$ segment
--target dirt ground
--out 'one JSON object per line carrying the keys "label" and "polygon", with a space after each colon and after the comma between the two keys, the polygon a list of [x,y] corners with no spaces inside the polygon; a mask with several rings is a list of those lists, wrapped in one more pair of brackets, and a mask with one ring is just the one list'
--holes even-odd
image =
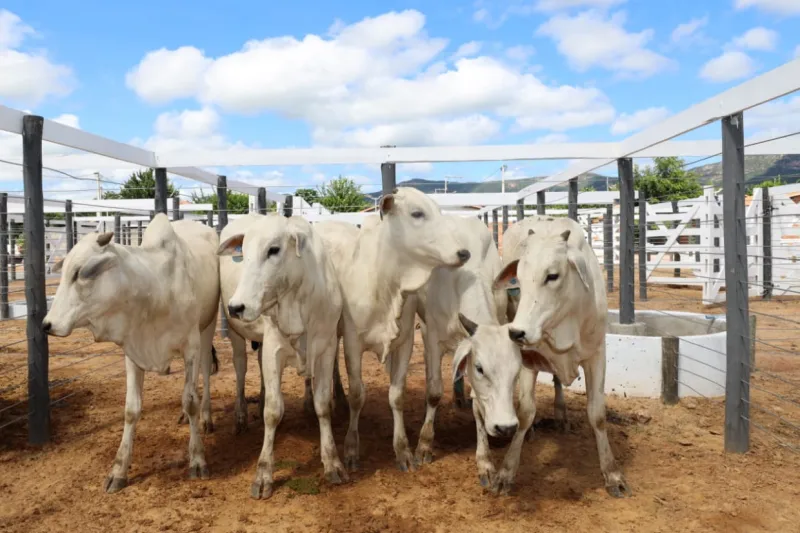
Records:
{"label": "dirt ground", "polygon": [[[723,449],[724,399],[684,399],[670,408],[655,400],[607,396],[609,439],[633,492],[632,498],[615,500],[605,493],[592,432],[585,417],[585,395],[566,393],[572,428],[565,434],[541,426],[525,448],[514,491],[508,496],[494,497],[478,484],[474,455],[476,439],[472,413],[454,407],[449,385],[437,416],[435,462],[411,473],[401,473],[394,465],[391,412],[388,403],[388,376],[372,354],[365,354],[363,369],[368,398],[360,420],[361,468],[345,486],[329,486],[322,478],[317,421],[303,413],[303,381],[289,368],[284,375],[285,415],[276,435],[277,489],[269,501],[252,500],[248,495],[263,437],[263,426],[256,418],[256,404],[250,404],[250,431],[234,436],[234,372],[228,340],[215,339],[220,361],[220,373],[212,379],[212,405],[216,432],[204,437],[211,480],[187,480],[188,427],[178,425],[183,364],[176,361],[169,376],[146,375],[143,416],[137,428],[128,488],[111,496],[101,490],[122,434],[125,382],[121,352],[111,344],[93,344],[87,331],[77,332],[67,339],[50,339],[52,399],[58,402],[52,413],[52,443],[38,449],[25,443],[25,321],[0,323],[0,428],[0,451],[0,531],[225,531],[448,532],[452,531],[557,532],[800,532],[800,455],[787,446],[800,446],[800,433],[780,419],[800,423],[800,369],[793,324],[782,319],[800,314],[800,301],[751,302],[751,312],[758,315],[758,339],[751,401],[772,414],[753,409],[750,418],[768,432],[753,428],[751,451],[742,455],[725,454]],[[408,379],[405,413],[409,438],[415,447],[424,415],[424,366],[419,335]],[[724,314],[724,308],[702,308],[698,290],[651,286],[648,302],[637,302],[638,309],[682,310]],[[538,418],[552,416],[553,388],[544,384],[537,387]],[[258,369],[251,351],[246,392],[252,397],[258,393]],[[333,427],[341,455],[347,417],[336,416]],[[495,460],[499,463],[507,443],[494,442]],[[617,308],[618,292],[609,294],[610,307]],[[443,376],[450,376],[450,356],[443,364]]]}

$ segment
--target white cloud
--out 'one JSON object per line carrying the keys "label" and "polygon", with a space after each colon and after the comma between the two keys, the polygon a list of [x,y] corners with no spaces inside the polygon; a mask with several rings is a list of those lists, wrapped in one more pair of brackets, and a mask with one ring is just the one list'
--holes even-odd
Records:
{"label": "white cloud", "polygon": [[564,10],[572,8],[595,8],[606,9],[616,5],[625,3],[628,0],[538,0],[535,5],[535,9],[539,11],[551,11]]}
{"label": "white cloud", "polygon": [[482,47],[482,43],[477,41],[471,41],[461,45],[457,50],[451,57],[451,59],[456,60],[461,58],[468,57],[476,56],[480,51]]}
{"label": "white cloud", "polygon": [[489,15],[489,11],[485,8],[481,8],[476,10],[473,14],[473,20],[476,22],[482,22],[488,19]]}
{"label": "white cloud", "polygon": [[752,132],[752,139],[767,139],[796,132],[798,123],[800,123],[800,96],[789,96],[760,105],[744,112],[744,123],[747,132]]}
{"label": "white cloud", "polygon": [[521,45],[517,45],[509,48],[505,50],[505,56],[514,61],[522,62],[527,61],[528,58],[535,53],[535,49],[531,46]]}
{"label": "white cloud", "polygon": [[537,30],[536,34],[550,37],[556,42],[559,52],[567,58],[571,67],[581,73],[592,67],[598,67],[617,72],[624,76],[647,77],[674,66],[674,61],[647,48],[646,45],[652,38],[655,32],[650,28],[637,33],[630,33],[625,30],[626,14],[621,11],[609,16],[599,11],[591,10],[572,16],[561,14],[556,15],[540,26]]}
{"label": "white cloud", "polygon": [[631,114],[625,113],[620,114],[611,126],[610,131],[613,135],[625,134],[645,128],[664,120],[671,113],[664,107],[653,107],[637,111]]}
{"label": "white cloud", "polygon": [[747,77],[753,74],[756,69],[755,63],[751,57],[745,53],[740,51],[728,51],[704,64],[699,74],[702,79],[712,82],[727,82]]}
{"label": "white cloud", "polygon": [[756,27],[749,30],[742,35],[734,39],[732,43],[735,47],[747,50],[768,51],[772,51],[776,48],[778,39],[778,33],[763,27]]}
{"label": "white cloud", "polygon": [[48,97],[66,96],[73,90],[75,83],[72,71],[69,67],[51,62],[44,51],[32,52],[23,52],[18,49],[27,37],[35,34],[34,29],[26,24],[15,14],[0,8],[0,98],[26,105],[36,106]]}
{"label": "white cloud", "polygon": [[219,122],[219,115],[214,109],[206,107],[199,110],[185,110],[181,112],[167,112],[162,114],[157,117],[154,127],[156,134],[163,137],[172,138],[183,138],[194,139],[212,136],[217,129]]}
{"label": "white cloud", "polygon": [[[245,114],[268,112],[309,122],[316,142],[365,146],[475,143],[485,141],[500,132],[502,120],[510,120],[517,130],[548,129],[561,130],[611,122],[615,111],[605,95],[598,89],[545,83],[524,68],[487,56],[461,57],[450,66],[440,58],[448,40],[429,36],[424,29],[425,19],[420,12],[409,10],[389,13],[348,25],[336,21],[326,38],[309,34],[301,40],[288,36],[247,42],[241,50],[216,58],[207,57],[199,50],[189,46],[149,53],[128,75],[129,85],[142,98],[155,104],[191,96],[204,106]],[[466,43],[459,52],[478,54],[476,43]],[[520,58],[527,49],[521,48],[510,53]],[[190,66],[178,66],[186,59]]]}
{"label": "white cloud", "polygon": [[422,162],[420,163],[408,163],[398,164],[397,167],[398,171],[405,173],[414,174],[430,174],[433,170],[433,164],[428,162]]}
{"label": "white cloud", "polygon": [[754,7],[764,11],[782,15],[800,15],[800,3],[796,0],[735,0],[735,7],[740,10]]}
{"label": "white cloud", "polygon": [[694,18],[685,23],[679,24],[673,31],[671,35],[671,41],[676,44],[689,42],[700,36],[701,31],[700,30],[707,25],[709,17],[705,16],[701,18]]}

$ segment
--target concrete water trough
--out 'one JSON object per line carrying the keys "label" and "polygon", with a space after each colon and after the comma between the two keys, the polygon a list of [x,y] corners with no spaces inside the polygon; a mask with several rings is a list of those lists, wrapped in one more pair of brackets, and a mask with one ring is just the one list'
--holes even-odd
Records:
{"label": "concrete water trough", "polygon": [[[609,310],[606,343],[606,355],[607,361],[605,385],[606,394],[630,397],[671,397],[672,401],[688,396],[724,396],[726,360],[726,318],[724,314],[718,315],[671,311],[644,310],[635,312],[634,324],[619,324],[619,310]],[[567,389],[576,392],[585,392],[585,383],[582,368],[580,374]],[[552,375],[540,373],[538,379],[540,383],[552,384]]]}

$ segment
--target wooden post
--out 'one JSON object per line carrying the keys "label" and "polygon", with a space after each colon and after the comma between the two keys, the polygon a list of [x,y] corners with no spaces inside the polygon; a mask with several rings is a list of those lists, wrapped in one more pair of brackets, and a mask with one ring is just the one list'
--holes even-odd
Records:
{"label": "wooden post", "polygon": [[763,289],[762,298],[766,300],[771,300],[773,292],[773,269],[772,238],[771,224],[772,212],[772,204],[768,186],[762,189],[762,228],[763,260],[763,280],[764,284]]}
{"label": "wooden post", "polygon": [[744,199],[745,194],[743,112],[722,119],[723,216],[726,294],[726,359],[725,451],[744,454],[749,448],[750,434],[749,420],[750,416],[750,359],[749,322],[748,273],[746,225]]}
{"label": "wooden post", "polygon": [[396,187],[396,167],[395,163],[381,163],[382,189],[382,195],[392,194]]}
{"label": "wooden post", "polygon": [[263,187],[259,187],[257,195],[257,211],[259,214],[266,215],[267,213],[267,206],[266,189]]}
{"label": "wooden post", "polygon": [[620,272],[620,285],[619,298],[620,324],[630,324],[634,322],[635,311],[634,304],[634,188],[633,164],[631,158],[622,158],[617,161],[620,187],[620,227],[621,231],[620,252],[621,257]]}
{"label": "wooden post", "polygon": [[574,220],[577,220],[578,204],[578,178],[571,178],[568,183],[569,186],[568,191],[568,217]]}
{"label": "wooden post", "polygon": [[42,327],[43,320],[47,312],[47,306],[45,282],[45,239],[42,178],[42,152],[43,116],[25,115],[23,119],[22,132],[23,156],[23,174],[25,205],[24,223],[25,231],[25,290],[27,310],[28,382],[28,418],[29,444],[40,445],[50,441],[49,349],[48,338]]}
{"label": "wooden post", "polygon": [[[218,178],[217,188],[218,210],[218,216],[217,233],[220,234],[228,222],[227,201],[227,181],[226,176],[219,175]],[[220,321],[222,337],[228,337],[228,322],[225,308],[226,304],[220,300],[220,309],[221,317]]]}
{"label": "wooden post", "polygon": [[5,319],[9,318],[10,314],[9,301],[9,287],[7,269],[8,271],[8,246],[9,242],[8,227],[8,212],[7,193],[0,193],[0,272],[3,272],[0,276],[0,318]]}
{"label": "wooden post", "polygon": [[507,231],[508,227],[509,217],[509,210],[507,205],[503,205],[505,206],[502,206],[502,222],[503,234]]}
{"label": "wooden post", "polygon": [[114,242],[118,244],[122,243],[121,228],[121,217],[120,213],[115,213],[114,218]]}
{"label": "wooden post", "polygon": [[156,168],[154,173],[155,177],[155,212],[167,214],[167,195],[168,191],[167,184],[167,173],[166,168]]}
{"label": "wooden post", "polygon": [[638,250],[639,254],[639,295],[640,301],[647,301],[647,208],[647,200],[645,190],[639,190],[639,246]]}
{"label": "wooden post", "polygon": [[172,198],[173,221],[177,221],[181,219],[180,206],[180,200],[177,191],[176,191]]}
{"label": "wooden post", "polygon": [[614,283],[613,278],[614,274],[613,253],[613,205],[608,203],[603,221],[604,227],[604,260],[607,276],[607,293],[613,292]]}
{"label": "wooden post", "polygon": [[73,247],[75,241],[74,236],[72,204],[72,200],[66,200],[65,205],[65,220],[66,242],[66,250],[68,254]]}
{"label": "wooden post", "polygon": [[537,191],[537,215],[545,215],[546,205],[546,196],[545,191]]}
{"label": "wooden post", "polygon": [[141,246],[142,241],[143,237],[143,223],[140,219],[138,222],[137,220],[137,246]]}
{"label": "wooden post", "polygon": [[488,212],[483,213],[483,219],[484,223],[488,228],[489,224]]}
{"label": "wooden post", "polygon": [[291,217],[293,214],[293,195],[287,195],[284,200],[283,213],[285,217]]}
{"label": "wooden post", "polygon": [[9,273],[11,282],[16,281],[16,262],[17,262],[15,250],[16,250],[16,238],[13,223],[9,225],[10,229],[10,237]]}
{"label": "wooden post", "polygon": [[662,337],[662,377],[661,398],[663,403],[667,405],[673,405],[679,402],[678,382],[679,364],[679,337]]}
{"label": "wooden post", "polygon": [[498,236],[499,229],[498,216],[497,209],[492,209],[492,217],[493,229],[492,233],[495,245],[499,245],[499,234]]}
{"label": "wooden post", "polygon": [[74,223],[73,221],[73,240],[71,244],[71,247],[75,245],[78,241],[80,238],[79,228],[76,220]]}
{"label": "wooden post", "polygon": [[518,199],[517,201],[516,208],[516,212],[517,222],[519,222],[523,220],[524,216],[524,199]]}

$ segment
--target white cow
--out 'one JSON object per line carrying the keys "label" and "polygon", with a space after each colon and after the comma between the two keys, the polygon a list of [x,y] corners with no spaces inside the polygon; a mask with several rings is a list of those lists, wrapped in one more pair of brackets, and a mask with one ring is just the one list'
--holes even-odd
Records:
{"label": "white cow", "polygon": [[[54,272],[61,271],[61,280],[50,310],[42,324],[49,335],[67,337],[75,328],[86,327],[98,342],[111,341],[124,348],[127,380],[124,432],[114,465],[103,486],[108,493],[119,491],[126,486],[132,451],[135,426],[141,415],[144,371],[166,373],[173,356],[182,355],[185,363],[185,380],[181,406],[190,424],[189,473],[191,478],[208,478],[209,474],[199,430],[212,430],[209,377],[212,358],[212,341],[215,331],[219,299],[218,238],[214,230],[198,222],[185,220],[170,223],[166,215],[158,213],[147,227],[140,247],[128,247],[111,242],[114,233],[91,233],[82,238],[62,261],[54,265]],[[202,407],[197,400],[196,383],[201,366],[204,379]],[[198,425],[198,412],[202,413],[202,421]]]}
{"label": "white cow", "polygon": [[[524,222],[528,235],[520,247],[520,259],[507,264],[496,280],[495,288],[520,287],[521,291],[517,313],[512,323],[501,326],[477,326],[466,317],[461,320],[471,336],[459,349],[454,359],[454,380],[467,374],[472,385],[478,435],[477,461],[482,483],[486,477],[495,492],[507,492],[513,483],[525,434],[535,418],[535,380],[539,370],[552,373],[569,386],[579,374],[578,366],[583,368],[587,393],[587,415],[594,432],[606,489],[611,496],[620,497],[630,494],[630,490],[614,457],[607,437],[604,388],[606,362],[605,347],[607,303],[601,268],[578,223],[568,218],[533,217]],[[487,433],[494,436],[503,425],[518,426],[500,472],[495,473],[489,458]],[[502,343],[520,346],[515,358],[499,361],[484,357],[484,353],[507,353],[497,347]],[[519,377],[520,399],[518,412],[514,413],[513,400],[514,380]]]}
{"label": "white cow", "polygon": [[350,422],[345,441],[345,466],[354,471],[358,466],[359,448],[358,421],[365,399],[365,391],[361,376],[362,354],[367,350],[375,352],[390,372],[389,400],[394,418],[394,448],[398,467],[405,471],[416,467],[414,457],[409,448],[403,417],[403,408],[405,380],[414,342],[415,293],[427,282],[435,268],[442,266],[457,268],[468,262],[470,254],[446,225],[438,205],[423,193],[415,189],[402,187],[382,197],[379,203],[381,222],[365,221],[360,230],[345,222],[329,221],[316,223],[314,227],[326,243],[332,257],[344,298],[342,330],[348,377],[348,399],[350,407]]}
{"label": "white cow", "polygon": [[[237,388],[235,404],[235,430],[237,435],[248,427],[247,406],[245,395],[245,380],[247,368],[246,351],[246,340],[250,340],[254,349],[258,351],[259,368],[261,366],[263,347],[263,322],[260,318],[249,322],[230,315],[227,305],[239,284],[243,270],[242,256],[238,254],[227,254],[219,256],[220,270],[220,286],[224,312],[228,322],[228,335],[231,341]],[[220,241],[224,242],[233,236],[244,234],[266,216],[256,213],[250,213],[235,219],[225,226],[220,234]],[[337,406],[345,406],[346,398],[339,376],[337,360],[334,369],[334,396]],[[316,416],[313,401],[313,396],[310,376],[305,375],[306,391],[305,409],[310,414]],[[263,419],[264,391],[263,378],[261,381],[259,400],[259,414]],[[302,338],[299,347],[302,352],[305,348]],[[297,370],[305,373],[300,365]],[[290,362],[294,363],[295,358],[291,357]]]}
{"label": "white cow", "polygon": [[[500,325],[506,322],[507,295],[504,290],[493,290],[493,284],[502,267],[502,262],[489,230],[480,220],[470,217],[465,218],[446,215],[443,219],[470,253],[471,259],[460,269],[436,268],[426,286],[417,293],[418,304],[417,311],[422,325],[426,370],[426,415],[416,451],[417,460],[425,463],[432,462],[432,448],[434,436],[434,422],[436,411],[443,394],[441,368],[441,361],[444,353],[455,353],[459,343],[466,335],[459,322],[459,312],[476,320],[481,324]],[[504,354],[507,359],[513,354]]]}
{"label": "white cow", "polygon": [[256,217],[247,231],[227,238],[219,247],[219,254],[231,255],[238,247],[243,255],[241,277],[233,295],[227,303],[230,315],[251,323],[261,318],[263,334],[262,381],[265,389],[264,420],[264,439],[255,478],[251,488],[251,496],[257,499],[270,497],[273,490],[273,451],[276,428],[283,416],[284,404],[281,389],[281,379],[287,358],[296,358],[299,338],[306,337],[307,351],[299,365],[309,367],[314,389],[313,400],[320,427],[321,457],[328,482],[337,484],[347,480],[348,476],[338,455],[331,428],[332,373],[338,349],[337,330],[342,311],[342,297],[332,263],[321,239],[304,218],[274,214]]}

